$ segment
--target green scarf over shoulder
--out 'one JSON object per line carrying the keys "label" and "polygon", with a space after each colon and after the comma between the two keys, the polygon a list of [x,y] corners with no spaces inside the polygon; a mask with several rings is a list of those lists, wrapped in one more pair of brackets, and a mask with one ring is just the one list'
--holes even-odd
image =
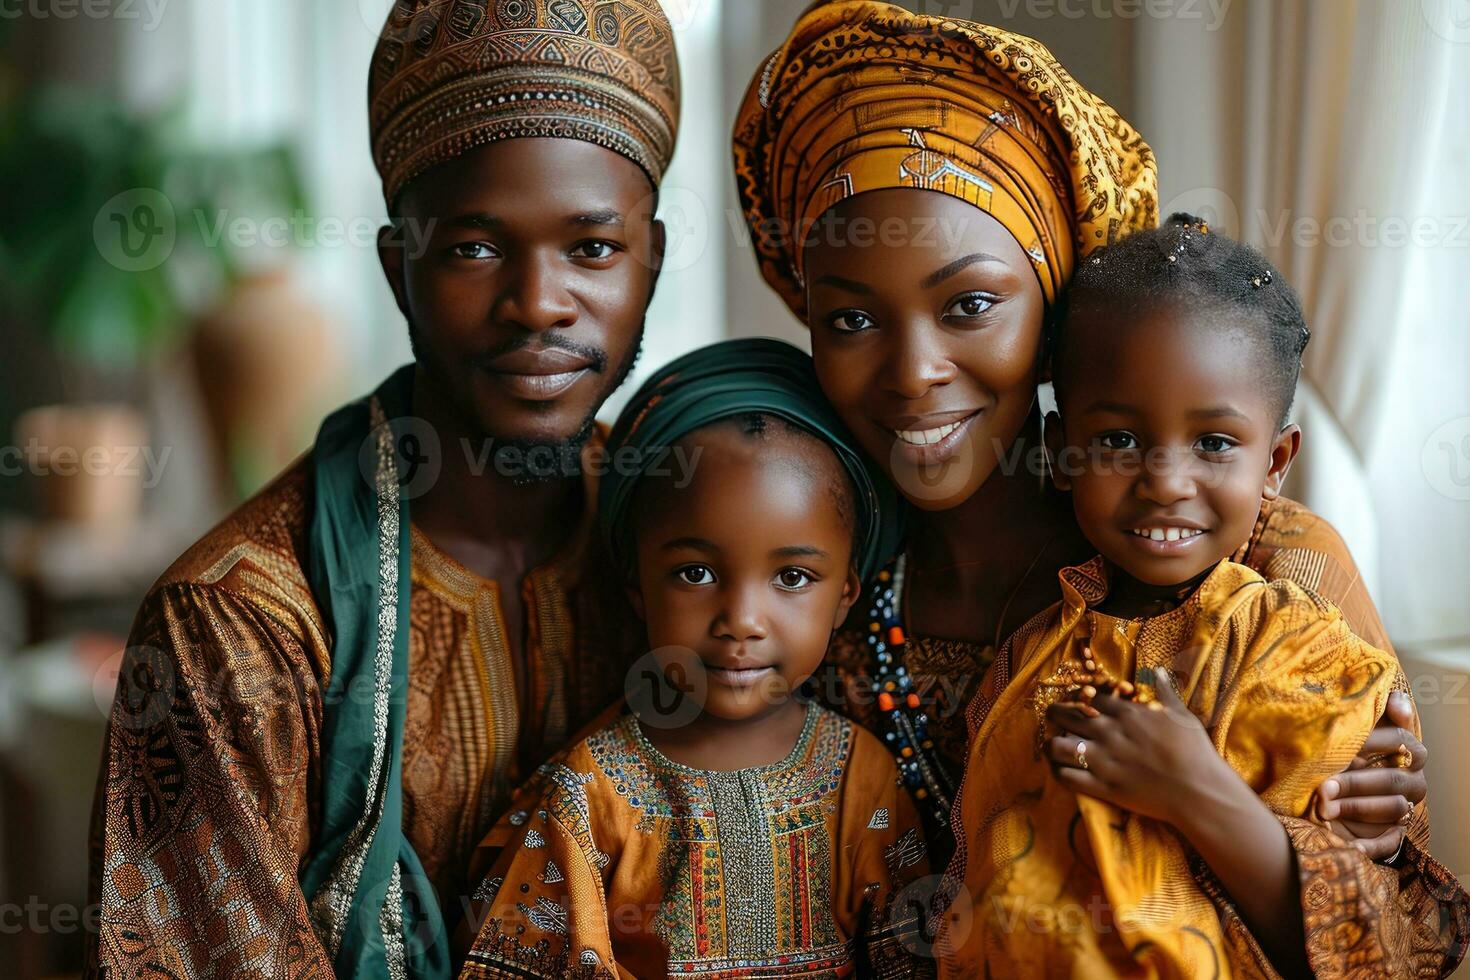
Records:
{"label": "green scarf over shoulder", "polygon": [[437,898],[404,832],[401,774],[409,663],[410,527],[407,497],[400,491],[412,472],[399,453],[402,424],[411,411],[414,366],[399,369],[371,397],[344,407],[325,420],[313,449],[314,506],[309,532],[307,574],[315,600],[332,634],[332,665],[324,700],[322,732],[322,818],[299,877],[315,929],[332,960],[336,978],[402,978],[446,980],[452,975],[448,938]]}

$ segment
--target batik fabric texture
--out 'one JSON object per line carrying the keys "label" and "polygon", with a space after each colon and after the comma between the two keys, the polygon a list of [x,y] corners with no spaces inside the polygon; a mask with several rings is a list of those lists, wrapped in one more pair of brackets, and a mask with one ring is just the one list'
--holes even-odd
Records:
{"label": "batik fabric texture", "polygon": [[[314,602],[303,567],[313,490],[308,456],[192,547],[152,588],[134,622],[109,723],[93,825],[91,901],[100,905],[101,932],[88,940],[88,974],[123,980],[146,977],[329,978],[333,967],[311,923],[297,875],[313,844],[321,790],[323,696],[332,671],[332,635]],[[616,652],[630,649],[640,633],[595,535],[595,513],[587,513],[557,557],[528,573],[520,592],[527,629],[521,643],[508,642],[498,583],[477,577],[412,530],[408,676],[402,754],[403,828],[451,922],[473,885],[466,878],[475,848],[509,803],[514,788],[620,694],[625,669]]]}
{"label": "batik fabric texture", "polygon": [[502,977],[588,978],[593,977],[902,977],[932,975],[932,961],[914,956],[917,907],[895,900],[930,870],[916,814],[898,782],[892,759],[874,737],[827,710],[811,704],[798,742],[784,762],[733,772],[705,772],[676,764],[652,746],[632,714],[621,709],[585,740],[550,764],[484,842],[491,869],[473,908],[481,924],[461,980]]}
{"label": "batik fabric texture", "polygon": [[1082,255],[1157,222],[1157,178],[1154,154],[1137,132],[1101,99],[1080,85],[1040,42],[1005,30],[962,20],[913,13],[897,5],[866,0],[828,0],[811,5],[751,82],[733,130],[737,186],[764,277],[802,320],[806,314],[803,244],[824,213],[845,199],[873,190],[907,188],[945,193],[990,214],[1009,230],[1029,257],[1048,303],[1055,299]]}
{"label": "batik fabric texture", "polygon": [[393,5],[372,60],[369,88],[371,144],[390,210],[403,186],[424,172],[471,149],[503,139],[525,137],[573,139],[593,143],[633,160],[657,187],[673,155],[679,119],[680,81],[672,28],[657,0],[398,0]]}
{"label": "batik fabric texture", "polygon": [[1194,878],[1188,846],[1170,826],[1065,788],[1052,774],[1044,746],[1055,730],[1045,719],[1046,708],[1064,698],[1090,659],[1112,676],[1151,686],[1154,667],[1172,670],[1182,699],[1204,725],[1216,750],[1279,816],[1308,817],[1319,783],[1348,766],[1385,707],[1390,691],[1403,682],[1395,659],[1357,639],[1333,607],[1289,582],[1268,583],[1245,566],[1223,561],[1190,598],[1169,614],[1125,621],[1096,611],[1107,593],[1107,565],[1097,560],[1059,574],[1064,600],[1017,631],[1000,654],[1013,674],[1003,690],[987,680],[969,709],[975,732],[957,811],[958,847],[948,878],[961,889],[939,939],[942,975],[1194,977],[1271,974],[1266,962],[1234,957],[1214,902]]}

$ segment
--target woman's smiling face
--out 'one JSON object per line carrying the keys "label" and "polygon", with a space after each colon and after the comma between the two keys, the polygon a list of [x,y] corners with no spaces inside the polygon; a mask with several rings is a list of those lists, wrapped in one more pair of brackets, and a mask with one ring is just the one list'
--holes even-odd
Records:
{"label": "woman's smiling face", "polygon": [[915,506],[932,511],[951,509],[969,498],[987,480],[1019,434],[1034,405],[1042,361],[1044,298],[1030,259],[1011,233],[993,217],[949,195],[904,188],[869,192],[844,201],[825,215],[806,244],[805,265],[813,355],[823,391],[863,446]]}

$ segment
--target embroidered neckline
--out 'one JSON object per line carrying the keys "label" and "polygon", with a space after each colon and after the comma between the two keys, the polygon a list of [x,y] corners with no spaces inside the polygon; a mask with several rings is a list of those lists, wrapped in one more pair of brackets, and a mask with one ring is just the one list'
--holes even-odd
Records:
{"label": "embroidered neckline", "polygon": [[694,776],[731,776],[744,775],[761,776],[793,770],[807,752],[822,714],[822,709],[814,702],[808,702],[802,728],[791,752],[780,761],[760,766],[731,770],[708,770],[687,766],[670,759],[648,740],[638,720],[631,712],[626,715],[626,723],[635,742],[657,768]]}

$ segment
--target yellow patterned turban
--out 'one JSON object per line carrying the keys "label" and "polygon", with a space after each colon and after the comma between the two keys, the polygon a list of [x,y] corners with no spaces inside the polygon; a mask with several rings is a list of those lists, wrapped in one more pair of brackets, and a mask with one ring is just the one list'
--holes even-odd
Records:
{"label": "yellow patterned turban", "polygon": [[513,137],[553,137],[587,141],[614,151],[637,163],[657,187],[672,157],[678,125],[680,82],[672,29],[657,0],[398,0],[389,16],[373,58],[369,84],[370,124],[374,157],[390,208],[404,184],[431,168],[478,146]]}
{"label": "yellow patterned turban", "polygon": [[829,0],[811,6],[753,80],[736,121],[734,144],[738,188],[764,276],[799,317],[806,318],[801,243],[822,214],[843,199],[872,190],[907,187],[943,192],[977,206],[1007,226],[1030,257],[1048,303],[1055,299],[1081,254],[1157,222],[1157,179],[1154,155],[1143,139],[1102,100],[1084,88],[1035,40],[981,24],[914,14],[892,4],[862,0]]}

